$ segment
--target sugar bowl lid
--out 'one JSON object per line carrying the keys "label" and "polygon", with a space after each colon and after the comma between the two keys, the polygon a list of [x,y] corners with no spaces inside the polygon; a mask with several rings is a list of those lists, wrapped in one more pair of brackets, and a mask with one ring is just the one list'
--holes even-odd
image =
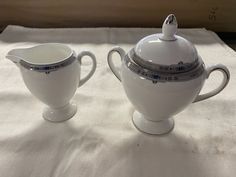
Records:
{"label": "sugar bowl lid", "polygon": [[140,40],[129,54],[129,57],[137,64],[147,69],[164,73],[181,73],[190,71],[199,65],[198,56],[197,51],[193,44],[184,38],[180,36],[176,35],[177,29],[177,22],[176,18],[173,14],[169,14],[165,20],[162,27],[162,33],[159,33],[147,36]]}

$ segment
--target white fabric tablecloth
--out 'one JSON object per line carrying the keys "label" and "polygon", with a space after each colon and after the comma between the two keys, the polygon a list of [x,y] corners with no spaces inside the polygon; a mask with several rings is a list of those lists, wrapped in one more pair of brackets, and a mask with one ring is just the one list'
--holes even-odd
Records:
{"label": "white fabric tablecloth", "polygon": [[[236,173],[236,54],[213,33],[204,29],[180,29],[178,34],[188,39],[194,43],[199,53],[207,65],[221,63],[226,65],[231,73],[231,79],[229,85],[220,94],[207,100],[191,105],[181,113],[175,116],[175,129],[169,134],[162,136],[153,136],[141,133],[132,124],[131,117],[134,109],[124,93],[122,86],[109,69],[106,60],[107,52],[115,45],[119,45],[127,51],[133,47],[136,42],[146,35],[159,32],[160,29],[115,28],[67,29],[41,29],[25,28],[17,26],[8,26],[0,36],[0,177],[129,177],[234,177]],[[61,123],[51,123],[44,120],[41,115],[44,105],[32,96],[24,84],[18,69],[14,64],[5,58],[6,53],[11,49],[19,47],[27,47],[46,42],[58,42],[67,44],[77,51],[90,50],[96,55],[98,64],[95,74],[85,85],[78,89],[73,99],[78,103],[78,112],[71,120]],[[209,90],[219,85],[221,75],[216,72],[207,81],[203,91]],[[90,69],[90,62],[84,62],[82,69],[83,74]]]}

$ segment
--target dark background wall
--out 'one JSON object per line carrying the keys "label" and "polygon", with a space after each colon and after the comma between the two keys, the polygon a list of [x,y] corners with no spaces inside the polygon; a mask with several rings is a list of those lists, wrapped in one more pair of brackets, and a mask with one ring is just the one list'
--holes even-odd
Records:
{"label": "dark background wall", "polygon": [[2,29],[9,24],[21,25],[31,27],[161,27],[163,21],[169,13],[174,13],[177,17],[180,27],[203,27],[218,32],[236,32],[236,0],[0,0],[0,28]]}

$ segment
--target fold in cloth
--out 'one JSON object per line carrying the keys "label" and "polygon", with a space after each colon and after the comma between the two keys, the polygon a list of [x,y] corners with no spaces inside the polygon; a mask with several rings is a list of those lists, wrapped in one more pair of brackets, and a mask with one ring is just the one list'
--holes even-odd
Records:
{"label": "fold in cloth", "polygon": [[[67,176],[92,177],[151,177],[155,176],[166,177],[191,177],[222,177],[235,176],[236,172],[236,76],[236,53],[221,41],[215,33],[202,29],[179,29],[178,34],[193,42],[206,65],[221,63],[227,66],[231,73],[231,79],[228,86],[219,94],[205,101],[193,104],[174,117],[175,121],[175,128],[171,133],[163,136],[152,136],[139,132],[132,124],[131,117],[134,109],[125,94],[121,84],[114,76],[107,65],[106,58],[108,51],[115,45],[119,45],[127,51],[131,49],[139,39],[147,35],[160,32],[160,29],[129,28],[85,28],[63,29],[44,29],[26,28],[18,26],[8,26],[0,36],[0,177],[63,177]],[[87,49],[96,55],[98,64],[95,74],[85,85],[78,89],[73,99],[78,105],[77,114],[70,120],[60,123],[52,123],[45,121],[42,117],[43,104],[28,91],[24,84],[19,71],[15,65],[5,58],[6,53],[13,48],[22,47],[27,47],[46,42],[58,42],[67,44],[78,53]],[[222,76],[215,71],[206,82],[202,93],[214,88],[220,83]],[[82,66],[82,75],[89,71],[91,64],[85,61]],[[120,63],[117,55],[117,67]]]}

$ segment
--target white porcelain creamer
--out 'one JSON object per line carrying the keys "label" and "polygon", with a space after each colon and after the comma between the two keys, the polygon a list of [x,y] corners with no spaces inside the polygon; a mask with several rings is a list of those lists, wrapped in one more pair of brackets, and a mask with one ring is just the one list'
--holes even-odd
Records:
{"label": "white porcelain creamer", "polygon": [[[47,43],[39,45],[30,48],[14,49],[8,52],[6,57],[12,61],[18,66],[20,70],[25,84],[32,94],[48,106],[43,112],[43,117],[47,120],[54,122],[64,121],[72,117],[77,112],[77,107],[75,103],[71,103],[70,101],[74,94],[78,86],[82,85],[94,74],[96,67],[96,58],[92,53],[88,51],[84,51],[77,55],[72,49],[65,45],[57,43]],[[84,78],[80,79],[80,73],[81,61],[84,56],[89,56],[92,60],[93,65],[90,72]]]}
{"label": "white porcelain creamer", "polygon": [[[136,109],[133,115],[133,123],[141,131],[151,134],[162,134],[170,132],[174,126],[174,121],[172,117],[187,107],[191,103],[200,101],[211,97],[217,94],[225,88],[229,81],[230,75],[229,71],[224,65],[219,64],[206,68],[202,60],[193,44],[187,40],[175,34],[177,30],[177,21],[175,16],[171,13],[166,19],[163,24],[162,33],[155,34],[145,37],[138,42],[135,47],[126,54],[122,48],[118,47],[113,48],[108,54],[108,63],[113,73],[122,83],[127,96]],[[220,71],[223,75],[223,80],[219,87],[206,94],[199,94],[203,86],[205,81],[213,71]],[[121,70],[119,73],[114,66],[112,56],[114,52],[119,53],[122,61]]]}

